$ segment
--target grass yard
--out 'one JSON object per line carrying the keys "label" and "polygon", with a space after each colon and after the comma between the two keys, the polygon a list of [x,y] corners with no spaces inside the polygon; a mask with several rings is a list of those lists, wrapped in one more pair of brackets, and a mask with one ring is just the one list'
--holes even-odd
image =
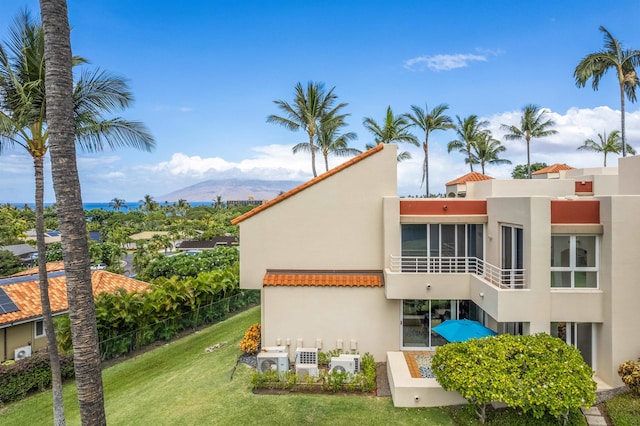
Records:
{"label": "grass yard", "polygon": [[624,393],[606,401],[605,405],[609,416],[612,422],[616,426],[640,426],[640,397],[634,395],[630,393]]}
{"label": "grass yard", "polygon": [[[314,395],[253,395],[250,382],[253,370],[240,363],[231,381],[230,376],[240,352],[239,343],[248,327],[260,320],[260,308],[253,308],[199,332],[103,370],[107,421],[109,425],[222,425],[255,424],[372,425],[454,425],[449,409],[406,409],[394,408],[390,397]],[[20,426],[52,424],[51,392],[46,391],[0,409],[0,424]],[[69,383],[64,388],[67,425],[80,425],[74,383]],[[206,348],[225,341],[226,345],[210,353],[204,352]]]}

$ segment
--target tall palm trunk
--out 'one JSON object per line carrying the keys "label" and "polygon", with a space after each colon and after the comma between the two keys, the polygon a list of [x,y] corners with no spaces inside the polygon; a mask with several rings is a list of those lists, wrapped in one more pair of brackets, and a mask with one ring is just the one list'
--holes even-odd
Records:
{"label": "tall palm trunk", "polygon": [[47,272],[46,267],[46,248],[44,234],[44,188],[43,157],[38,155],[33,157],[35,174],[35,201],[36,239],[38,255],[38,267],[40,294],[45,332],[47,339],[47,347],[52,377],[52,385],[54,420],[54,426],[63,426],[66,424],[65,419],[62,389],[62,384],[60,362],[55,333],[49,296]]}
{"label": "tall palm trunk", "polygon": [[317,177],[316,165],[315,156],[315,147],[313,141],[313,133],[309,131],[309,145],[311,153],[312,169],[314,177]]}
{"label": "tall palm trunk", "polygon": [[620,88],[621,110],[621,128],[622,150],[622,156],[626,158],[626,143],[625,120],[625,99],[624,86],[624,82],[620,84]]}
{"label": "tall palm trunk", "polygon": [[95,426],[106,425],[99,350],[94,301],[92,292],[88,244],[77,169],[74,136],[72,60],[66,0],[40,0],[42,23],[44,31],[46,72],[45,80],[48,130],[50,135],[50,148],[53,182],[57,203],[67,284],[67,293],[74,351],[74,362],[80,415],[82,424]]}
{"label": "tall palm trunk", "polygon": [[425,179],[425,194],[428,199],[430,194],[429,187],[429,177],[428,146],[428,132],[426,138],[425,136],[425,141],[423,145],[424,155],[424,160],[423,171]]}
{"label": "tall palm trunk", "polygon": [[527,173],[528,179],[531,179],[532,177],[531,169],[530,152],[530,137],[528,136],[526,136],[527,152]]}

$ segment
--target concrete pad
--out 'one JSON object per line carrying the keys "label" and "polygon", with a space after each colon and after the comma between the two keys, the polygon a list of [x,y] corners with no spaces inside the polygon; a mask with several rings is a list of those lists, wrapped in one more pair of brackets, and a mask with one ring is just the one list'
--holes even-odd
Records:
{"label": "concrete pad", "polygon": [[593,406],[588,408],[586,407],[581,407],[581,409],[582,413],[586,416],[588,415],[595,416],[601,416],[601,414],[597,406]]}
{"label": "concrete pad", "polygon": [[601,416],[585,416],[586,421],[589,426],[607,426],[607,424],[605,418]]}

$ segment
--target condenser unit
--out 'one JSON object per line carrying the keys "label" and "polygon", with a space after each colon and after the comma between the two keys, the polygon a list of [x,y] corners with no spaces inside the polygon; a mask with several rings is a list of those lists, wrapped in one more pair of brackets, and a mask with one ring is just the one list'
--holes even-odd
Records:
{"label": "condenser unit", "polygon": [[355,374],[356,370],[356,363],[354,359],[351,359],[339,357],[332,357],[330,364],[330,373],[348,373]]}
{"label": "condenser unit", "polygon": [[274,353],[286,353],[287,351],[287,347],[285,346],[273,346],[271,347],[264,347],[260,350],[263,352]]}
{"label": "condenser unit", "polygon": [[20,347],[14,350],[14,360],[21,360],[31,356],[32,351],[31,350],[31,346],[23,346],[25,347]]}
{"label": "condenser unit", "polygon": [[276,371],[281,374],[289,370],[289,359],[287,353],[262,352],[257,355],[257,371],[262,374],[271,371]]}
{"label": "condenser unit", "polygon": [[297,348],[296,350],[295,365],[302,364],[313,364],[318,365],[318,348]]}
{"label": "condenser unit", "polygon": [[319,375],[319,371],[318,366],[317,364],[296,364],[296,375],[300,377],[311,376],[317,376]]}
{"label": "condenser unit", "polygon": [[350,359],[354,360],[355,364],[355,371],[356,373],[360,371],[361,369],[361,355],[359,354],[341,354],[340,353],[339,358],[346,359]]}

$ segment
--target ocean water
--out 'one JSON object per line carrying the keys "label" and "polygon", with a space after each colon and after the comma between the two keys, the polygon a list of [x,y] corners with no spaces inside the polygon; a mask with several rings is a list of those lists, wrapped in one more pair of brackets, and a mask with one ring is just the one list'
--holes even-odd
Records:
{"label": "ocean water", "polygon": [[[109,202],[100,203],[96,202],[91,203],[83,203],[84,210],[101,209],[108,211],[112,211],[114,210],[109,204]],[[140,202],[127,202],[125,204],[126,208],[120,208],[122,212],[130,210],[136,210],[140,206]],[[205,206],[210,206],[214,203],[210,202],[189,202],[190,207]],[[22,208],[26,205],[33,209],[35,208],[35,203],[9,203],[19,208]],[[53,205],[53,203],[44,203],[45,207]],[[158,203],[162,206],[165,203]],[[173,203],[167,203],[170,205]]]}

